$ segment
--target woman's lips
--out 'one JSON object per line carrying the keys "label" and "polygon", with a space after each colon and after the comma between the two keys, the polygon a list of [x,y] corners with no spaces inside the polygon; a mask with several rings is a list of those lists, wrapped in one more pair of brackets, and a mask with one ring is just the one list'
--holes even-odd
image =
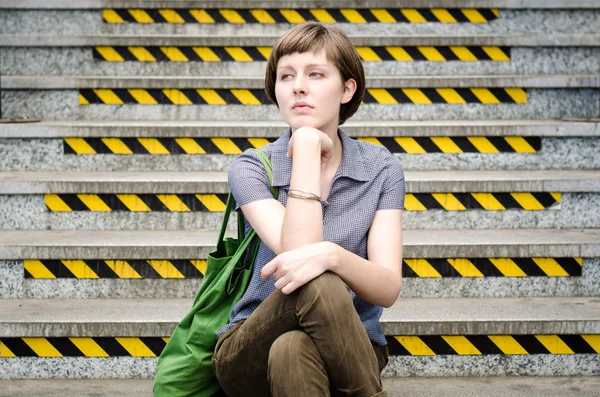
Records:
{"label": "woman's lips", "polygon": [[296,106],[292,109],[294,110],[298,110],[296,111],[303,110],[309,110],[313,108],[307,105],[299,105],[301,106]]}

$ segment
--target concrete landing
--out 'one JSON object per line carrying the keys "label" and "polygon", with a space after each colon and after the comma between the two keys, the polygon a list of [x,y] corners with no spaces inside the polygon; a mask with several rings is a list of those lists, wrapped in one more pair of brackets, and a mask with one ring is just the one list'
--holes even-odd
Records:
{"label": "concrete landing", "polygon": [[[389,397],[441,397],[452,396],[475,397],[562,397],[566,396],[597,397],[600,386],[600,377],[457,377],[453,378],[383,378],[383,385]],[[152,397],[153,380],[147,379],[120,380],[105,379],[101,380],[0,380],[0,397],[61,397],[66,396],[73,397]]]}

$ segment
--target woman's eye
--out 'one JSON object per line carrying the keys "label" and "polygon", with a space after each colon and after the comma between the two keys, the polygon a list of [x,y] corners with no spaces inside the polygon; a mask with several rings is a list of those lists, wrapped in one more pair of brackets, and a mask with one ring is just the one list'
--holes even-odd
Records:
{"label": "woman's eye", "polygon": [[310,74],[312,75],[310,76],[314,75],[323,76],[322,73],[316,72],[314,72]]}
{"label": "woman's eye", "polygon": [[281,76],[281,78],[282,80],[292,75],[288,74],[285,74]]}

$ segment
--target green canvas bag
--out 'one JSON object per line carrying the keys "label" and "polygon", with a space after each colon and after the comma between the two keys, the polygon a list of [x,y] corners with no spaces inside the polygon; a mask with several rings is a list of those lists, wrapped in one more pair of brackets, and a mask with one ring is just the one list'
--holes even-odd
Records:
{"label": "green canvas bag", "polygon": [[[200,288],[194,300],[192,309],[178,324],[158,360],[153,390],[156,397],[211,397],[222,391],[212,368],[212,358],[217,340],[216,332],[229,321],[230,310],[239,300],[246,290],[252,275],[254,262],[258,251],[260,239],[253,229],[244,237],[245,219],[242,213],[238,213],[238,239],[229,237],[223,240],[230,213],[235,202],[230,191],[228,198],[224,217],[216,249],[208,255],[206,271]],[[278,199],[279,189],[272,186],[272,167],[266,154],[258,149],[250,149],[256,152],[266,168],[274,198]]]}

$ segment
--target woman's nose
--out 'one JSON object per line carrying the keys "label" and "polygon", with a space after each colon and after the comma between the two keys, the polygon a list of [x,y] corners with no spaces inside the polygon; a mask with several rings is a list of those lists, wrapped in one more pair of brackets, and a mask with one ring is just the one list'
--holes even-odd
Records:
{"label": "woman's nose", "polygon": [[293,87],[295,95],[296,94],[301,93],[305,94],[306,93],[306,89],[305,85],[304,80],[301,76],[299,76],[295,79]]}

